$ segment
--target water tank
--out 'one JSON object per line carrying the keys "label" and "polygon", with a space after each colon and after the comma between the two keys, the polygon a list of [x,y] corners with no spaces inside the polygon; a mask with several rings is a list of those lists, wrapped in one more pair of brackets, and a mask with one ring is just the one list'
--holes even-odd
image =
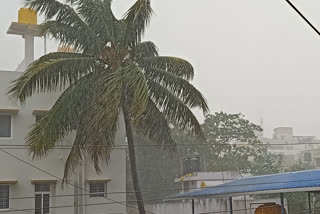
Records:
{"label": "water tank", "polygon": [[[256,209],[254,214],[281,214],[281,205],[274,203],[268,203],[264,204],[260,206]],[[283,211],[285,211],[284,213],[286,214],[286,210]]]}
{"label": "water tank", "polygon": [[182,159],[182,171],[183,175],[184,175],[195,172],[200,172],[201,170],[201,164],[200,157],[187,157]]}

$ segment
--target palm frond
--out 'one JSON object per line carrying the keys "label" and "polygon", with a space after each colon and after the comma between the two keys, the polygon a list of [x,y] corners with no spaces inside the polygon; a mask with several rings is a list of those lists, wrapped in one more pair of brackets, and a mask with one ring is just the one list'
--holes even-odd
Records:
{"label": "palm frond", "polygon": [[92,28],[105,44],[109,42],[115,43],[114,26],[114,25],[117,20],[114,15],[111,8],[111,1],[102,1],[82,0],[78,0],[78,9],[79,15],[84,18],[85,22]]}
{"label": "palm frond", "polygon": [[144,42],[140,43],[134,47],[131,51],[131,55],[136,59],[138,60],[144,57],[157,57],[158,55],[158,49],[154,43],[149,41],[148,42]]}
{"label": "palm frond", "polygon": [[[49,20],[55,17],[55,20],[42,24],[40,29],[43,34],[49,33],[50,34],[61,43],[64,45],[73,45],[77,50],[82,48],[87,51],[89,50],[92,52],[100,52],[104,44],[104,41],[100,39],[96,31],[81,18],[77,13],[74,8],[75,1],[66,1],[72,4],[72,5],[65,4],[55,0],[26,0],[26,6],[36,10],[40,15],[44,14],[46,19]],[[74,30],[69,32],[65,30],[68,26],[70,28]],[[76,34],[79,37],[75,37]]]}
{"label": "palm frond", "polygon": [[171,135],[171,130],[167,120],[164,114],[159,110],[154,102],[150,99],[149,99],[147,108],[144,114],[140,116],[133,121],[133,125],[138,134],[142,135],[143,136],[147,136],[151,141],[153,143],[157,144],[159,149],[168,149],[174,151],[175,149],[175,145],[176,145]]}
{"label": "palm frond", "polygon": [[152,67],[161,69],[167,71],[176,75],[188,81],[193,79],[194,75],[194,70],[192,65],[187,61],[183,59],[175,57],[161,56],[157,56],[159,57],[148,57],[142,58],[139,62],[140,65],[146,69],[151,66]]}
{"label": "palm frond", "polygon": [[96,170],[99,174],[100,170],[100,163],[103,159],[108,163],[113,146],[115,143],[115,138],[118,125],[122,95],[122,81],[121,77],[120,72],[113,72],[103,75],[105,76],[100,76],[99,80],[96,81],[96,88],[94,98],[90,105],[87,112],[83,115],[85,115],[84,123],[87,125],[87,130],[85,136],[85,140],[88,144],[86,150],[87,153],[93,162]]}
{"label": "palm frond", "polygon": [[65,10],[70,7],[69,5],[62,3],[57,0],[26,0],[25,2],[25,6],[35,10],[39,13],[39,15],[45,14],[46,19],[51,19],[56,15],[60,13],[61,14],[62,14],[67,11]]}
{"label": "palm frond", "polygon": [[10,97],[15,101],[19,100],[21,103],[25,103],[26,98],[32,96],[33,93],[39,92],[43,92],[52,91],[65,88],[66,84],[71,84],[79,80],[82,76],[87,74],[93,71],[97,68],[97,64],[96,60],[92,57],[81,54],[71,53],[52,53],[42,57],[30,65],[25,73],[21,77],[14,81],[12,86],[9,90]]}
{"label": "palm frond", "polygon": [[133,96],[132,98],[131,103],[131,116],[133,117],[137,117],[144,112],[147,107],[149,93],[147,83],[144,75],[141,69],[134,63],[130,62],[129,64],[123,67],[122,72],[122,76],[124,84],[126,84],[127,90],[129,90],[129,94],[131,91]]}
{"label": "palm frond", "polygon": [[184,102],[188,107],[193,108],[200,108],[203,112],[204,115],[208,113],[210,111],[209,110],[206,99],[204,97],[195,87],[186,80],[177,76],[174,74],[170,72],[157,68],[150,66],[145,72],[146,76],[155,82],[161,85],[166,88]]}
{"label": "palm frond", "polygon": [[84,139],[82,130],[79,130],[77,133],[70,152],[65,163],[64,170],[64,177],[63,175],[64,181],[68,181],[69,177],[80,164],[84,164],[82,163],[84,156],[85,146],[85,142],[82,140]]}
{"label": "palm frond", "polygon": [[86,98],[92,97],[89,95],[90,89],[95,83],[92,73],[82,78],[79,82],[74,84],[69,87],[64,91],[51,109],[46,115],[46,116],[34,125],[29,133],[26,138],[27,145],[30,145],[30,151],[34,157],[41,157],[47,155],[48,151],[50,150],[71,131],[72,131],[74,124],[78,122],[86,102]]}
{"label": "palm frond", "polygon": [[86,53],[98,53],[104,45],[103,41],[90,29],[87,29],[87,26],[85,24],[79,25],[73,25],[71,26],[65,23],[55,20],[53,21],[48,21],[40,25],[40,27],[42,34],[47,34],[51,36],[58,41],[59,41],[61,46],[70,46],[76,50],[82,51]]}
{"label": "palm frond", "polygon": [[181,100],[167,89],[159,84],[153,81],[148,79],[148,83],[149,87],[150,95],[151,98],[158,108],[165,116],[168,120],[174,124],[178,124],[180,128],[190,131],[200,138],[205,139],[200,125],[197,119],[193,113],[188,106],[184,104]]}
{"label": "palm frond", "polygon": [[150,0],[137,0],[136,2],[127,12],[124,19],[127,27],[127,34],[126,32],[128,44],[132,47],[133,47],[139,43],[150,21],[153,11],[150,4]]}

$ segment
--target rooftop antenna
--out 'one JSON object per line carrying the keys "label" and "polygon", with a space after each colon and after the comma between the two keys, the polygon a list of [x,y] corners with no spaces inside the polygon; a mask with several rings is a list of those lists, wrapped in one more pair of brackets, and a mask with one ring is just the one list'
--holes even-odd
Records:
{"label": "rooftop antenna", "polygon": [[[44,55],[48,54],[47,53],[47,36],[45,33],[44,38]],[[47,18],[46,17],[44,22],[46,23],[47,22]]]}

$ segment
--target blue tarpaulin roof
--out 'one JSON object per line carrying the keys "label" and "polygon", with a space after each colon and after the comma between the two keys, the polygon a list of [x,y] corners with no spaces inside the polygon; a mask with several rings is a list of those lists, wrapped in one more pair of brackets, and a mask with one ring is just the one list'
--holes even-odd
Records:
{"label": "blue tarpaulin roof", "polygon": [[199,198],[222,197],[226,197],[255,194],[264,194],[275,193],[288,192],[311,191],[316,191],[320,190],[320,170],[310,170],[306,171],[303,171],[261,176],[255,176],[241,179],[212,187],[208,187],[204,189],[176,196],[175,199],[184,198]]}

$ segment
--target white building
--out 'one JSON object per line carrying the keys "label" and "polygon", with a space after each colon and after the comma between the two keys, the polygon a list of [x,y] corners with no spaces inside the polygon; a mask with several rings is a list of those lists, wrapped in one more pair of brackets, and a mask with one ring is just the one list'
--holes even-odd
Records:
{"label": "white building", "polygon": [[[186,175],[180,178],[175,179],[175,182],[179,182],[182,186],[181,193],[186,193],[198,190],[205,187],[211,187],[226,183],[243,178],[250,175],[240,175],[239,173],[228,171],[223,172],[194,172]],[[179,199],[177,200],[164,200],[162,203],[158,203],[146,206],[146,209],[151,212],[158,214],[192,214],[192,200],[187,200]],[[272,203],[280,204],[280,199],[275,198],[263,199],[256,198],[248,196],[238,196],[232,198],[233,207],[234,211],[232,212],[235,214],[245,214],[254,213],[257,208],[261,205],[265,204]],[[225,198],[219,197],[217,198],[211,198],[197,199],[194,201],[195,213],[229,213],[230,205],[229,197]],[[137,210],[133,209],[129,209],[128,213],[133,214],[138,214]]]}
{"label": "white building", "polygon": [[240,174],[236,172],[229,171],[225,171],[223,172],[194,172],[181,177],[182,178],[176,178],[175,181],[177,183],[181,183],[181,193],[186,193],[201,189],[201,188],[210,187],[216,186],[221,184],[230,182],[244,177]]}
{"label": "white building", "polygon": [[[318,158],[320,150],[318,150],[320,147],[320,140],[313,136],[293,136],[293,127],[279,127],[274,129],[274,133],[272,139],[262,138],[263,142],[269,145],[268,150],[272,153],[283,154],[283,167],[288,167],[299,162],[299,161],[307,163],[311,163],[316,164],[317,158]],[[320,165],[320,158],[318,161]]]}
{"label": "white building", "polygon": [[[126,149],[121,147],[114,150],[111,155],[110,165],[102,164],[102,173],[98,175],[90,161],[86,161],[74,175],[69,184],[62,185],[62,181],[64,165],[70,147],[61,149],[61,147],[53,150],[47,157],[33,160],[25,144],[25,138],[31,127],[36,121],[36,119],[50,109],[60,93],[42,94],[36,95],[27,100],[26,106],[14,105],[8,98],[7,91],[10,86],[12,81],[18,78],[22,72],[14,71],[0,71],[0,191],[0,213],[17,213],[56,214],[60,213],[67,214],[100,214],[115,213],[122,214],[126,213]],[[20,65],[18,70],[23,70],[27,64],[26,62],[32,62],[34,53],[33,40],[36,33],[36,25],[22,19],[17,23],[12,23],[8,33],[21,35],[25,38],[26,44],[25,49],[25,60]],[[125,143],[125,136],[123,124],[120,124],[117,139],[117,143],[120,145]],[[71,145],[73,138],[72,134],[60,143],[60,145]],[[30,11],[21,10],[19,15],[25,15],[30,16]]]}

